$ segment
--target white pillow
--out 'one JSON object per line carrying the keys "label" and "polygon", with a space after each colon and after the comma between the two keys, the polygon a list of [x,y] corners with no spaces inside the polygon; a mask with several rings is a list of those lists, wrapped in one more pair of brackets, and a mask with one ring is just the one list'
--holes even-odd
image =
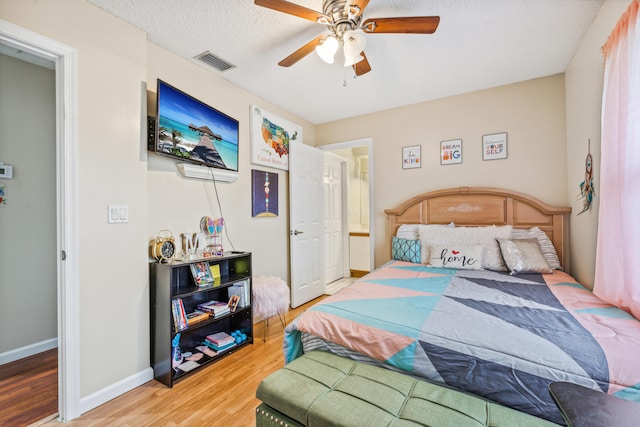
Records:
{"label": "white pillow", "polygon": [[512,230],[512,226],[458,227],[453,228],[431,225],[421,225],[420,230],[421,254],[421,262],[426,265],[431,258],[429,248],[429,246],[441,245],[445,246],[462,245],[474,245],[479,244],[483,246],[482,267],[486,269],[497,271],[507,271],[506,267],[503,261],[499,246],[496,239],[501,238],[510,238]]}
{"label": "white pillow", "polygon": [[462,245],[444,246],[436,245],[430,247],[431,258],[430,259],[430,265],[434,267],[476,270],[482,269],[483,245]]}
{"label": "white pillow", "polygon": [[[428,225],[422,224],[403,224],[398,227],[396,234],[396,237],[409,240],[419,240],[419,231],[420,227]],[[442,224],[429,224],[429,226],[443,227],[455,227],[455,224],[452,222],[446,225]]]}

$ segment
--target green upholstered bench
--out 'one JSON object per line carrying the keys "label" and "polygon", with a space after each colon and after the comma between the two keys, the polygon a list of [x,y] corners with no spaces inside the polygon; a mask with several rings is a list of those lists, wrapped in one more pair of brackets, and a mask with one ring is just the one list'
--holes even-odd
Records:
{"label": "green upholstered bench", "polygon": [[539,427],[556,425],[545,420],[483,400],[479,398],[403,374],[320,351],[312,351],[303,355],[267,377],[260,384],[255,395],[263,402],[256,408],[256,426],[403,426],[512,427]]}

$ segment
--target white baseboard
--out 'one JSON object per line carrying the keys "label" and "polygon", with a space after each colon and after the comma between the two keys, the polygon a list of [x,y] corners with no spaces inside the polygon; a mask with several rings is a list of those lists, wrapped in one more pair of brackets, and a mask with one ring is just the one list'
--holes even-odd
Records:
{"label": "white baseboard", "polygon": [[49,350],[53,349],[58,347],[58,341],[56,337],[51,339],[32,344],[19,348],[2,353],[0,353],[0,365],[8,363],[24,358]]}
{"label": "white baseboard", "polygon": [[153,379],[153,369],[149,367],[141,371],[115,383],[89,395],[80,399],[80,414],[85,413],[131,390]]}

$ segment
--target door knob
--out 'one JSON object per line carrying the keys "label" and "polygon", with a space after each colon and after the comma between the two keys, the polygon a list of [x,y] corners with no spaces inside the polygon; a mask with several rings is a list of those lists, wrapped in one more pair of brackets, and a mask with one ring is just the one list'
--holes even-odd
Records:
{"label": "door knob", "polygon": [[292,235],[304,234],[303,233],[303,232],[298,230],[294,230],[289,233]]}

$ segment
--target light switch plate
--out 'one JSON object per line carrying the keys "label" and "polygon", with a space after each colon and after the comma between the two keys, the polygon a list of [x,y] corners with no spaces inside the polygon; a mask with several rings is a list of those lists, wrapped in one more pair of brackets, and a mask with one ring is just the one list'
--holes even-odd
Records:
{"label": "light switch plate", "polygon": [[128,223],[128,205],[108,205],[108,224],[124,223]]}
{"label": "light switch plate", "polygon": [[0,178],[8,179],[12,179],[13,177],[13,167],[0,162]]}

